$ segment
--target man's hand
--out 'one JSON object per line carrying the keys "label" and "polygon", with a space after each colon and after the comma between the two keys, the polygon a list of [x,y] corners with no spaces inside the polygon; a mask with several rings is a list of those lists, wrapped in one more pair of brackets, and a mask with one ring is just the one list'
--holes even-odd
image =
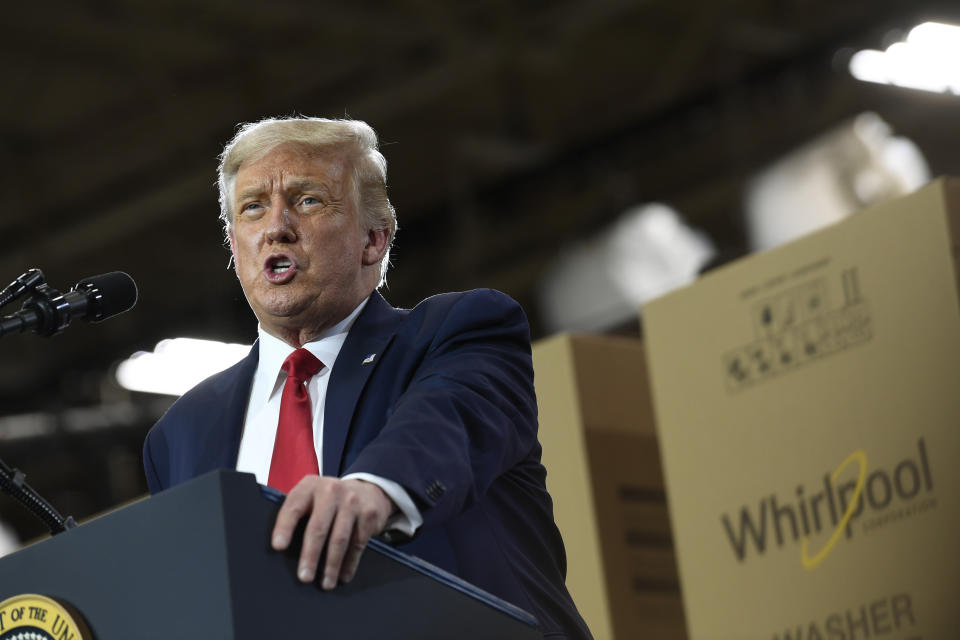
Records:
{"label": "man's hand", "polygon": [[327,546],[326,562],[323,568],[322,588],[326,590],[334,589],[338,580],[349,582],[354,576],[363,551],[370,538],[381,533],[396,506],[377,485],[355,479],[342,480],[337,478],[312,475],[305,477],[290,491],[278,513],[272,536],[272,547],[278,551],[288,549],[296,525],[302,518],[309,516],[304,534],[298,569],[298,578],[306,583],[314,581],[323,547]]}

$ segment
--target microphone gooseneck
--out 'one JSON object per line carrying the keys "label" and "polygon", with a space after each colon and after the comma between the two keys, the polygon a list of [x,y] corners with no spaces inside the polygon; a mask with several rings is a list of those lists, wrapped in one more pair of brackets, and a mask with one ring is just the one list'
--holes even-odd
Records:
{"label": "microphone gooseneck", "polygon": [[19,298],[28,291],[34,290],[38,286],[45,282],[45,277],[41,270],[35,268],[31,268],[13,281],[0,293],[0,308]]}
{"label": "microphone gooseneck", "polygon": [[78,526],[72,516],[64,517],[25,482],[25,475],[20,470],[8,467],[0,458],[0,491],[6,493],[15,499],[30,512],[43,521],[52,534],[56,534]]}

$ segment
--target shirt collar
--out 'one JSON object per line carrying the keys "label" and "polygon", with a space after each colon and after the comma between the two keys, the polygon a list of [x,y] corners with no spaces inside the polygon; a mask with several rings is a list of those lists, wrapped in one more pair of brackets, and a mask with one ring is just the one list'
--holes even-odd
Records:
{"label": "shirt collar", "polygon": [[[290,345],[265,331],[262,326],[258,326],[259,342],[259,360],[251,394],[263,394],[264,402],[276,389],[278,380],[283,372],[281,368],[284,361],[295,349]],[[332,369],[349,331],[369,300],[369,295],[344,319],[321,334],[314,340],[302,346],[317,357],[328,369]]]}

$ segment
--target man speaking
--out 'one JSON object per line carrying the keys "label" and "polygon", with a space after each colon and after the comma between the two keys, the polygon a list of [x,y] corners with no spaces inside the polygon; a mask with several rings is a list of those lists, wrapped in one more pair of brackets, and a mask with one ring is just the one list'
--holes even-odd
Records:
{"label": "man speaking", "polygon": [[590,636],[564,585],[565,557],[540,459],[528,326],[520,306],[505,295],[489,290],[437,295],[406,311],[391,307],[376,291],[384,280],[397,221],[386,193],[386,165],[372,128],[360,121],[295,118],[245,124],[223,150],[219,172],[220,209],[240,285],[259,323],[259,338],[246,359],[199,384],[176,402],[148,434],[144,448],[145,472],[153,493],[217,468],[237,468],[288,494],[275,522],[271,543],[276,550],[287,549],[298,522],[307,520],[298,566],[298,579],[330,589],[352,579],[368,539],[389,530],[412,538],[400,547],[536,615],[547,638],[586,638]]}

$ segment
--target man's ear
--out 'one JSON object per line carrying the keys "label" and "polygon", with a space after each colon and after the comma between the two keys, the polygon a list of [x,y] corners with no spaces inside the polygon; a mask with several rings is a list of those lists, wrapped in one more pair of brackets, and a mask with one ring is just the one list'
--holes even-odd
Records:
{"label": "man's ear", "polygon": [[383,229],[369,229],[364,237],[364,246],[362,256],[362,264],[365,266],[379,264],[386,251],[389,238],[389,230],[385,228]]}

